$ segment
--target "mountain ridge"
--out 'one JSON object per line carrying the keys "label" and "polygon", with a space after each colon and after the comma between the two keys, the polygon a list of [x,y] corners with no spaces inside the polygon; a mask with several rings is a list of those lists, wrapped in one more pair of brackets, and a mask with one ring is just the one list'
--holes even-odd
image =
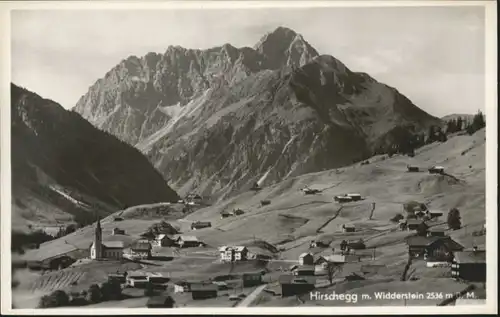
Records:
{"label": "mountain ridge", "polygon": [[13,215],[13,222],[21,227],[28,223],[46,223],[73,222],[77,218],[93,219],[98,215],[105,215],[125,207],[152,201],[174,201],[180,197],[168,186],[163,178],[150,164],[138,150],[118,140],[113,136],[97,129],[75,112],[65,110],[59,104],[11,83],[11,135]]}
{"label": "mountain ridge", "polygon": [[121,63],[100,80],[80,99],[74,109],[93,124],[141,150],[174,187],[182,191],[197,190],[211,196],[223,196],[244,188],[268,174],[271,183],[285,177],[302,173],[339,167],[368,157],[380,148],[386,147],[394,140],[393,130],[403,128],[413,134],[420,134],[433,124],[441,124],[439,119],[430,115],[416,106],[394,88],[380,83],[368,74],[354,72],[333,56],[320,54],[299,34],[289,29],[281,27],[263,36],[253,47],[236,48],[229,43],[206,50],[195,50],[169,46],[164,55],[150,54]]}

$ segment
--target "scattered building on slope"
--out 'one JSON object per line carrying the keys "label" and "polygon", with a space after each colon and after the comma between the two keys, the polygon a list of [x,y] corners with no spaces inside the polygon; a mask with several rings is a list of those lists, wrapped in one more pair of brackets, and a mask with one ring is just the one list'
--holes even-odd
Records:
{"label": "scattered building on slope", "polygon": [[176,239],[176,243],[180,248],[195,247],[199,247],[203,246],[203,242],[199,241],[197,237],[193,236],[187,236],[181,235]]}
{"label": "scattered building on slope", "polygon": [[175,245],[176,243],[177,242],[166,234],[159,234],[155,236],[155,238],[151,242],[152,245],[158,247],[170,247]]}
{"label": "scattered building on slope", "polygon": [[355,231],[355,226],[352,224],[343,224],[342,226],[342,230],[344,233],[351,232],[355,232],[356,230]]}
{"label": "scattered building on slope", "polygon": [[191,225],[191,230],[196,230],[206,228],[210,228],[211,226],[211,222],[201,222],[197,221],[199,222],[193,222]]}
{"label": "scattered building on slope", "polygon": [[307,293],[313,290],[315,287],[316,280],[314,276],[301,276],[287,275],[283,275],[279,277],[279,282],[281,286],[281,296],[284,297],[299,295]]}
{"label": "scattered building on slope", "polygon": [[309,253],[305,252],[307,253],[302,253],[299,257],[299,264],[302,265],[313,265],[314,263],[314,256],[310,253]]}
{"label": "scattered building on slope", "polygon": [[486,250],[479,250],[476,246],[471,250],[454,252],[453,256],[452,267],[452,275],[454,278],[472,282],[486,282]]}
{"label": "scattered building on slope", "polygon": [[223,246],[219,248],[219,250],[220,258],[222,262],[226,262],[243,261],[248,259],[249,252],[246,246]]}
{"label": "scattered building on slope", "polygon": [[465,248],[448,236],[443,237],[435,236],[412,236],[407,239],[408,251],[410,256],[413,258],[426,260],[430,262],[443,261],[451,261],[453,252],[461,251]]}
{"label": "scattered building on slope", "polygon": [[125,230],[118,228],[114,228],[112,231],[112,235],[125,235]]}

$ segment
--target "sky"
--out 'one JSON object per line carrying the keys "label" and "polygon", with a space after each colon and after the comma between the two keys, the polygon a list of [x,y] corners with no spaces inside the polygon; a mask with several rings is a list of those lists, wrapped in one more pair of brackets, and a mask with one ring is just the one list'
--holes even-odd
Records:
{"label": "sky", "polygon": [[442,116],[452,113],[475,113],[479,109],[484,110],[485,37],[484,8],[471,6],[439,7],[426,7],[282,8],[243,9],[94,10],[15,10],[11,12],[11,48],[12,82],[57,102],[67,109],[72,108],[94,83],[119,62],[131,55],[142,56],[149,52],[164,53],[169,45],[178,45],[188,48],[204,49],[229,43],[237,47],[252,46],[266,33],[280,26],[288,27],[300,34],[320,53],[334,56],[353,71],[366,72],[379,81],[396,88],[421,108],[435,116]]}

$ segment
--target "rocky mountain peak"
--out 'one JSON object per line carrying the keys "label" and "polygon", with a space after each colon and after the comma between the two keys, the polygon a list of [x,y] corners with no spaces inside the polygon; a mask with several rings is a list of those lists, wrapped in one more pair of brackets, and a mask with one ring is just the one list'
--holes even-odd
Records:
{"label": "rocky mountain peak", "polygon": [[273,68],[292,67],[300,67],[310,62],[314,58],[320,54],[303,38],[303,36],[288,28],[284,27],[278,27],[273,31],[263,36],[260,40],[254,47],[255,50],[266,56],[269,61],[269,63]]}

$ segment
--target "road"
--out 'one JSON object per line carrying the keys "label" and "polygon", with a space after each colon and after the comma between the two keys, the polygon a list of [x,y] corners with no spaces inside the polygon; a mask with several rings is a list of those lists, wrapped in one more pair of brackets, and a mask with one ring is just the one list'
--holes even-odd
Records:
{"label": "road", "polygon": [[248,307],[257,297],[267,286],[267,284],[265,284],[258,287],[251,293],[241,301],[240,301],[236,307]]}

